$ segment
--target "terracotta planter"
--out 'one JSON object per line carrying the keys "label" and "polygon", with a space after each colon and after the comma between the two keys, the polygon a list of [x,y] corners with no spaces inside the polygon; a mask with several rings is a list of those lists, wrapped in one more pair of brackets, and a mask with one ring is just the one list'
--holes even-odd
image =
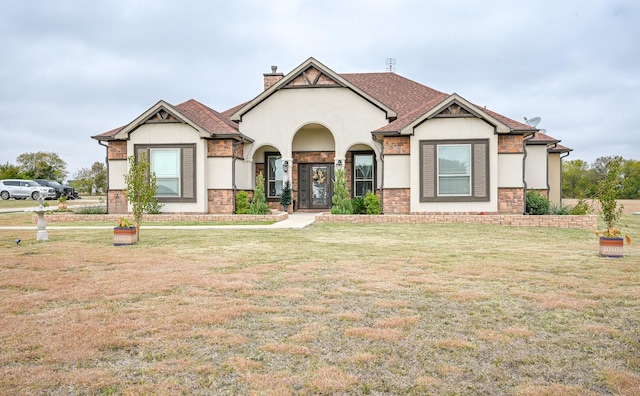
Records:
{"label": "terracotta planter", "polygon": [[123,246],[135,244],[137,241],[137,235],[135,227],[126,227],[128,228],[114,227],[114,246]]}
{"label": "terracotta planter", "polygon": [[61,210],[67,210],[68,207],[66,203],[59,203],[58,205],[58,209]]}
{"label": "terracotta planter", "polygon": [[600,255],[604,257],[608,257],[619,258],[623,257],[624,238],[616,238],[600,237],[599,244],[600,249],[599,250]]}

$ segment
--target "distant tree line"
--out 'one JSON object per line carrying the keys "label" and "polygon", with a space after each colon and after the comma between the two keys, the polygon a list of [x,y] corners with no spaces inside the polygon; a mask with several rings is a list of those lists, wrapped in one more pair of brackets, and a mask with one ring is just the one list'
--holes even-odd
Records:
{"label": "distant tree line", "polygon": [[563,197],[568,198],[593,198],[596,196],[598,181],[605,179],[606,175],[613,160],[617,158],[621,160],[622,166],[622,173],[619,182],[617,199],[640,199],[640,161],[634,160],[625,160],[618,156],[606,156],[597,158],[591,165],[584,161],[579,159],[563,162],[562,181]]}
{"label": "distant tree line", "polygon": [[[31,180],[36,179],[53,180],[59,183],[64,183],[68,174],[66,162],[55,152],[48,152],[40,151],[40,152],[20,154],[16,159],[16,164],[0,164],[0,179],[27,179]],[[101,193],[106,191],[107,174],[106,167],[102,162],[96,162],[89,168],[82,168],[76,173],[75,177],[70,184],[80,192],[85,193]]]}

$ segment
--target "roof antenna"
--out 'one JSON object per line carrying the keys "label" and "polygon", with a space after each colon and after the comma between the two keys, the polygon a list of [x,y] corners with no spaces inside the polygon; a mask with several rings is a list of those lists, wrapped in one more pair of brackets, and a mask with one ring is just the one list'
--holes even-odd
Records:
{"label": "roof antenna", "polygon": [[386,71],[389,72],[395,72],[396,59],[394,58],[386,58]]}

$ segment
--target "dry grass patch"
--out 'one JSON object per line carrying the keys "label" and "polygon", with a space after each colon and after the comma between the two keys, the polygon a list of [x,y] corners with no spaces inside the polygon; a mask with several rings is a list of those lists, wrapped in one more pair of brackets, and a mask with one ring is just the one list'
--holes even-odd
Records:
{"label": "dry grass patch", "polygon": [[385,318],[379,319],[374,322],[374,327],[387,328],[405,328],[414,325],[420,321],[420,317],[417,315],[412,316],[402,316]]}
{"label": "dry grass patch", "polygon": [[311,373],[311,377],[306,384],[309,389],[322,394],[333,394],[337,392],[345,392],[359,381],[356,375],[349,374],[334,366],[328,366],[326,367],[322,367]]}
{"label": "dry grass patch", "polygon": [[526,327],[520,327],[517,326],[513,327],[505,328],[504,333],[507,335],[512,337],[523,338],[527,338],[533,336],[533,332],[529,329]]}
{"label": "dry grass patch", "polygon": [[385,328],[359,327],[354,328],[347,328],[343,333],[348,336],[357,337],[374,340],[378,340],[390,342],[392,341],[396,341],[404,337],[404,333],[398,330]]}
{"label": "dry grass patch", "polygon": [[352,321],[358,321],[362,320],[365,316],[364,314],[356,312],[342,312],[344,313],[334,314],[333,317],[334,317],[341,320]]}
{"label": "dry grass patch", "polygon": [[366,352],[361,352],[353,355],[348,358],[348,361],[355,363],[367,363],[376,361],[380,357],[372,353]]}
{"label": "dry grass patch", "polygon": [[248,359],[242,356],[235,355],[230,357],[226,360],[225,364],[231,367],[240,374],[244,374],[252,371],[261,369],[264,365],[260,362]]}
{"label": "dry grass patch", "polygon": [[601,394],[579,386],[572,386],[561,384],[540,385],[532,384],[526,384],[528,385],[517,386],[515,394],[518,396],[597,396]]}
{"label": "dry grass patch", "polygon": [[301,355],[308,356],[313,354],[315,352],[311,348],[304,346],[287,343],[279,342],[272,342],[262,346],[261,349],[268,352],[280,354],[297,355]]}
{"label": "dry grass patch", "polygon": [[377,301],[373,304],[377,307],[386,308],[407,308],[412,306],[412,302],[409,300],[379,300],[381,301]]}
{"label": "dry grass patch", "polygon": [[535,293],[527,292],[518,292],[517,294],[523,297],[536,301],[541,308],[550,309],[566,309],[579,310],[596,306],[597,302],[589,299],[576,297],[576,293],[566,292]]}
{"label": "dry grass patch", "polygon": [[300,376],[286,371],[276,371],[267,374],[259,373],[247,373],[241,377],[242,381],[247,383],[249,387],[249,395],[274,396],[289,395],[293,393],[293,386],[295,383],[300,382]]}
{"label": "dry grass patch", "polygon": [[300,311],[316,314],[321,314],[330,312],[330,310],[328,307],[319,305],[304,305],[300,307]]}
{"label": "dry grass patch", "polygon": [[606,369],[604,371],[604,379],[609,388],[613,390],[617,394],[621,395],[634,396],[640,395],[640,378],[637,373],[632,373],[624,370]]}
{"label": "dry grass patch", "polygon": [[461,339],[444,339],[435,342],[435,345],[440,348],[447,349],[457,350],[464,349],[476,349],[477,347],[475,344],[469,341]]}

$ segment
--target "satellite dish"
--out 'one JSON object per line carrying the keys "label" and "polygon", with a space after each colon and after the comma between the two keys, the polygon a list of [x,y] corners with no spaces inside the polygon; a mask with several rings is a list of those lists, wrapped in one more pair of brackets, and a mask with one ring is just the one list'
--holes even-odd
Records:
{"label": "satellite dish", "polygon": [[534,117],[530,119],[527,119],[525,116],[524,118],[525,120],[528,125],[534,128],[541,122],[541,117]]}

